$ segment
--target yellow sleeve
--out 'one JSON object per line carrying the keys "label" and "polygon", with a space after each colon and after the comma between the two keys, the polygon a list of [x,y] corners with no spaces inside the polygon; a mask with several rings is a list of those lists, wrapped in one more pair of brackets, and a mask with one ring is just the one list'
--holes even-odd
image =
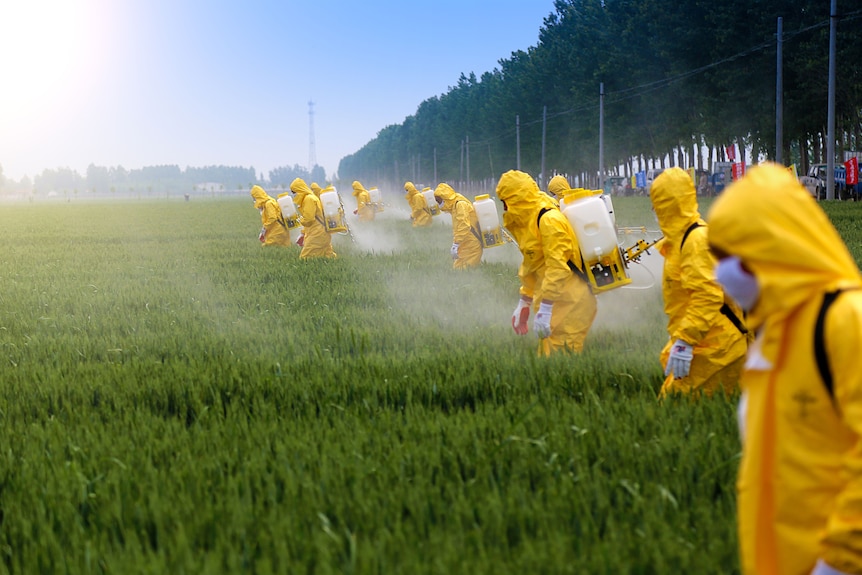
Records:
{"label": "yellow sleeve", "polygon": [[541,219],[539,223],[539,232],[544,259],[545,270],[542,285],[542,296],[544,300],[556,301],[560,296],[573,272],[568,265],[568,261],[580,253],[574,234],[564,215],[558,210],[549,210]]}
{"label": "yellow sleeve", "polygon": [[692,345],[698,344],[718,321],[721,308],[724,302],[724,293],[719,284],[715,281],[714,272],[715,261],[709,251],[706,226],[701,226],[690,233],[680,253],[680,283],[689,296],[684,316],[671,336],[671,340],[680,339]]}
{"label": "yellow sleeve", "polygon": [[835,401],[843,421],[854,433],[857,439],[856,444],[844,457],[843,468],[848,480],[844,490],[838,495],[824,535],[821,541],[823,560],[834,568],[847,573],[862,573],[862,488],[862,357],[859,352],[862,340],[862,292],[855,291],[842,294],[829,310],[824,330],[833,382]]}
{"label": "yellow sleeve", "polygon": [[468,236],[473,236],[470,225],[469,211],[470,209],[467,202],[460,200],[455,204],[452,214],[453,236],[453,243],[460,244],[467,240]]}

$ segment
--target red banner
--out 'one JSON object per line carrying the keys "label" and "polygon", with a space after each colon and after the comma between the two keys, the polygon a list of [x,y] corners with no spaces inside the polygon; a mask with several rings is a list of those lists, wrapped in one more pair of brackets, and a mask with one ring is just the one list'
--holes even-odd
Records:
{"label": "red banner", "polygon": [[736,158],[736,153],[735,144],[726,147],[726,153],[727,157],[730,162],[735,162]]}
{"label": "red banner", "polygon": [[735,181],[743,177],[745,170],[745,165],[742,163],[734,163],[732,166],[732,179]]}
{"label": "red banner", "polygon": [[852,157],[849,161],[843,163],[845,167],[846,173],[846,178],[845,182],[847,186],[855,185],[858,184],[858,161],[856,157]]}

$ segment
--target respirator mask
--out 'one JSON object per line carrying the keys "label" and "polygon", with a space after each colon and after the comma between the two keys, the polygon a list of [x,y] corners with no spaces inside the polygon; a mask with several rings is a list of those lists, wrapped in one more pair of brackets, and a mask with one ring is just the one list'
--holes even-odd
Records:
{"label": "respirator mask", "polygon": [[760,287],[756,278],[743,267],[740,259],[734,256],[730,256],[721,260],[716,264],[714,272],[716,280],[728,295],[736,301],[744,311],[748,312],[755,306],[760,294]]}

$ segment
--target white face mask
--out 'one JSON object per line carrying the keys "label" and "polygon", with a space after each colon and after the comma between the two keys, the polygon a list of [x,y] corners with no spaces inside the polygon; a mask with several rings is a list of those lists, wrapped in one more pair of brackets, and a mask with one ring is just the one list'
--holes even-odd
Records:
{"label": "white face mask", "polygon": [[716,281],[721,285],[725,292],[739,304],[745,312],[750,311],[759,299],[760,289],[756,278],[744,269],[738,257],[730,256],[719,261],[714,268]]}

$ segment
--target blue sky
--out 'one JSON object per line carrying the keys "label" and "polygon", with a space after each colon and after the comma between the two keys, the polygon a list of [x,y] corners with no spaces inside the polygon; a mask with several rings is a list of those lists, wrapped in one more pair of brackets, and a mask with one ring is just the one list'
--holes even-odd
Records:
{"label": "blue sky", "polygon": [[331,176],[341,158],[358,150],[386,126],[401,123],[425,99],[445,93],[463,74],[489,72],[514,51],[536,46],[543,19],[553,12],[553,0],[281,0],[20,0],[0,5],[0,72],[4,78],[0,96],[0,163],[7,178],[33,177],[45,168],[69,167],[84,175],[89,164],[130,168],[161,164],[253,166],[265,175],[273,167],[309,163],[309,101],[313,101],[316,160]]}

